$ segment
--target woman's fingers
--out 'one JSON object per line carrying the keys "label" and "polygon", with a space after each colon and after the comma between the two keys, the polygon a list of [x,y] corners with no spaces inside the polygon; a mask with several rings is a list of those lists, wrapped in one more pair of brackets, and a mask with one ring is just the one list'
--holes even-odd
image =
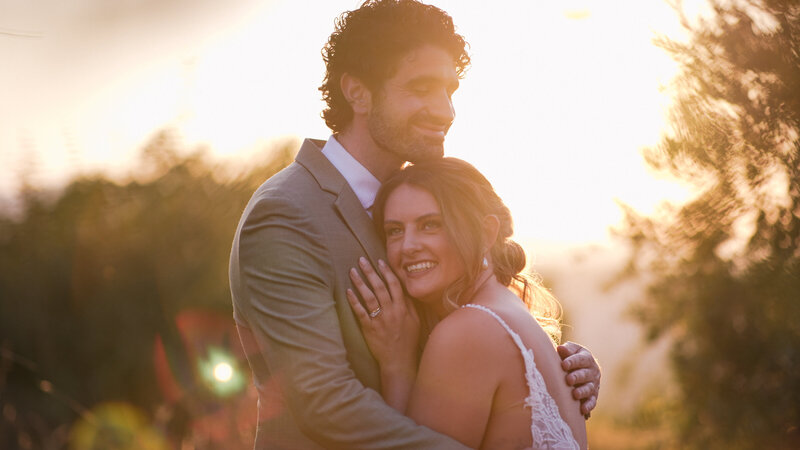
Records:
{"label": "woman's fingers", "polygon": [[398,315],[402,316],[411,310],[412,318],[416,319],[416,315],[412,305],[407,303],[401,283],[388,265],[382,260],[378,260],[378,272],[373,268],[366,258],[362,257],[359,260],[359,266],[363,274],[363,278],[356,269],[351,269],[350,276],[356,291],[362,298],[366,313],[369,318],[374,319],[381,315],[394,317]]}
{"label": "woman's fingers", "polygon": [[388,306],[393,299],[388,290],[385,283],[375,271],[370,263],[363,257],[359,257],[359,265],[366,278],[370,285],[375,296],[378,300],[379,304],[385,307]]}
{"label": "woman's fingers", "polygon": [[387,283],[389,291],[399,310],[407,312],[416,323],[419,320],[417,312],[412,300],[406,296],[401,283],[397,276],[388,265],[383,260],[379,260],[378,264]]}
{"label": "woman's fingers", "polygon": [[367,314],[372,318],[377,317],[377,314],[380,314],[380,303],[370,288],[362,279],[359,275],[355,268],[350,269],[350,277],[354,286],[363,299]]}
{"label": "woman's fingers", "polygon": [[354,313],[359,321],[363,326],[368,323],[370,319],[365,309],[361,304],[358,299],[356,295],[349,287],[346,291],[346,296]]}
{"label": "woman's fingers", "polygon": [[359,322],[368,346],[373,355],[383,367],[415,366],[418,348],[419,328],[419,321],[413,306],[409,306],[399,281],[385,262],[379,260],[375,270],[365,258],[359,258],[360,273],[355,267],[349,273],[354,288],[346,291],[347,298]]}
{"label": "woman's fingers", "polygon": [[[399,280],[395,274],[383,260],[379,259],[378,264],[379,269],[385,280],[392,301],[395,301],[404,299],[404,294],[402,286]],[[406,306],[401,300],[398,305]]]}

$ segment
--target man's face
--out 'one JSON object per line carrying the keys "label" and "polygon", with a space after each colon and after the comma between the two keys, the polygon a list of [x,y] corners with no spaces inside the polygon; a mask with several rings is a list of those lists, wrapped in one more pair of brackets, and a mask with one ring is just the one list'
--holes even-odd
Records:
{"label": "man's face", "polygon": [[406,161],[418,162],[443,156],[443,145],[446,134],[455,116],[452,100],[452,95],[459,85],[455,61],[447,52],[436,46],[426,45],[410,52],[401,59],[399,66],[394,75],[384,82],[383,86],[375,93],[371,111],[368,118],[368,129],[372,138],[380,148]]}

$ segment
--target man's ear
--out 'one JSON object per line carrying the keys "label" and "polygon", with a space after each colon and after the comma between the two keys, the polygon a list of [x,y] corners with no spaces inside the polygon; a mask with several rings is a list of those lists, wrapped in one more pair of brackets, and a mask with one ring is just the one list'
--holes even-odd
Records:
{"label": "man's ear", "polygon": [[495,215],[488,215],[484,217],[483,224],[483,230],[484,248],[491,248],[494,244],[497,238],[499,230],[499,218]]}
{"label": "man's ear", "polygon": [[372,102],[371,98],[372,94],[366,85],[358,78],[345,72],[340,79],[340,87],[345,98],[352,108],[355,114],[365,114],[369,112]]}

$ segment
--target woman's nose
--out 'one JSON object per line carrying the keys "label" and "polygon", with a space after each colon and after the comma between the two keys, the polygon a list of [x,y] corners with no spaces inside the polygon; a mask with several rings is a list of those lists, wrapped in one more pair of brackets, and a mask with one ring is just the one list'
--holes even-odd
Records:
{"label": "woman's nose", "polygon": [[412,232],[407,232],[403,238],[402,249],[404,253],[409,254],[413,254],[421,249],[421,244],[416,233]]}

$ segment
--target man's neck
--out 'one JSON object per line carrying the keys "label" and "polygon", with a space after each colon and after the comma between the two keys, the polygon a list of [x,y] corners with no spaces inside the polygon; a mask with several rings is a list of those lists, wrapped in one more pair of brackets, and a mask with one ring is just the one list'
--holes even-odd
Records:
{"label": "man's neck", "polygon": [[386,181],[392,174],[401,168],[404,162],[399,158],[383,149],[374,141],[368,133],[359,133],[352,129],[348,129],[335,135],[336,140],[343,146],[345,150],[371,173],[382,182]]}

